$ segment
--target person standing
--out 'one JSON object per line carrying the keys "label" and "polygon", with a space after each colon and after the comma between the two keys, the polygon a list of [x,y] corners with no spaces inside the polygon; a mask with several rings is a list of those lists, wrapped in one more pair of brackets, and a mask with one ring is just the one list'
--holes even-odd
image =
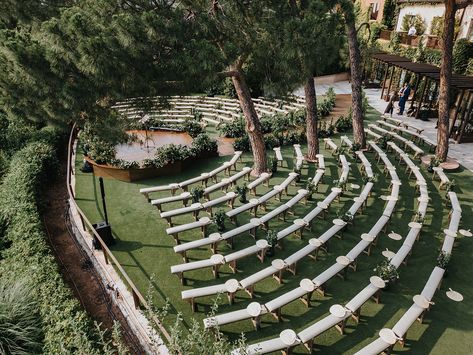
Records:
{"label": "person standing", "polygon": [[415,36],[417,31],[416,30],[416,29],[413,24],[409,29],[408,32],[408,36]]}
{"label": "person standing", "polygon": [[403,115],[403,114],[407,100],[409,99],[410,91],[411,91],[410,86],[408,83],[405,83],[403,87],[400,91],[399,105],[399,109],[398,114]]}
{"label": "person standing", "polygon": [[394,90],[391,96],[388,104],[384,112],[384,116],[385,115],[389,114],[391,118],[393,113],[394,107],[394,103],[399,100],[399,95],[397,90],[398,89]]}

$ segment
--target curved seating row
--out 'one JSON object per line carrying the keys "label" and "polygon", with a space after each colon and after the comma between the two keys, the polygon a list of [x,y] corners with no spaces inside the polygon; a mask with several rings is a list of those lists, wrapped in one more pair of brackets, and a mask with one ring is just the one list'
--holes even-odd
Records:
{"label": "curved seating row", "polygon": [[156,186],[152,187],[142,188],[139,191],[147,198],[148,202],[152,202],[149,196],[150,193],[157,192],[170,191],[173,196],[178,189],[182,189],[183,191],[187,191],[187,187],[191,184],[201,182],[206,184],[209,179],[214,179],[215,183],[217,180],[217,174],[226,170],[229,174],[232,168],[236,170],[236,164],[239,158],[241,159],[242,151],[236,151],[230,161],[224,163],[220,166],[210,172],[206,173],[202,173],[200,176],[177,183],[172,183],[165,185]]}
{"label": "curved seating row", "polygon": [[[286,350],[287,353],[292,347],[302,343],[311,351],[314,338],[335,325],[342,333],[346,319],[353,317],[359,320],[359,311],[362,305],[370,298],[376,295],[384,285],[384,281],[375,277],[370,284],[366,287],[349,302],[345,307],[339,306],[328,316],[301,331],[298,334],[291,330],[287,330],[283,332],[292,332],[294,336],[292,342],[287,342],[282,333],[280,337],[276,338],[249,346],[244,351],[245,354],[262,354],[279,350]],[[337,258],[337,263],[325,271],[313,280],[323,281],[328,277],[332,277],[346,268],[350,263],[354,259],[362,252],[368,248],[374,241],[381,230],[380,225],[384,226],[387,222],[385,213],[389,214],[393,212],[390,208],[387,212],[386,208],[381,217],[368,233],[362,235],[362,240],[344,257]],[[398,190],[394,189],[392,192],[397,199]],[[286,294],[287,295],[293,293],[297,296],[297,291],[293,290]],[[241,352],[238,348],[233,354],[240,354]],[[396,179],[397,175],[393,169],[392,173]],[[398,186],[391,184],[391,187]],[[286,295],[282,295],[279,299]]]}

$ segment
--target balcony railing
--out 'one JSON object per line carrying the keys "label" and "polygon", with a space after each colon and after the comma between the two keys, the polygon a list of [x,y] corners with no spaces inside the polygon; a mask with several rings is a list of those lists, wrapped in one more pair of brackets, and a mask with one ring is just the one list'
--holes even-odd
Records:
{"label": "balcony railing", "polygon": [[[420,41],[424,39],[424,43],[427,48],[436,49],[440,49],[440,39],[436,36],[431,35],[417,36],[408,36],[407,32],[397,32],[400,36],[400,43],[404,45],[411,46],[418,46]],[[381,30],[379,39],[390,41],[391,37],[393,31],[389,30]]]}

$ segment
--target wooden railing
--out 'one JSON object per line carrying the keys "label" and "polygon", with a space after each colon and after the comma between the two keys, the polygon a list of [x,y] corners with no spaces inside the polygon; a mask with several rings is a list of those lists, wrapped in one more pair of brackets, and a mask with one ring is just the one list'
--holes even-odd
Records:
{"label": "wooden railing", "polygon": [[[71,178],[73,173],[72,165],[73,149],[73,145],[78,133],[76,125],[74,124],[71,130],[68,143],[67,175],[67,188],[70,204],[73,204],[81,219],[83,231],[88,231],[93,234],[100,244],[106,264],[112,264],[131,293],[133,298],[134,306],[137,309],[142,309],[151,310],[147,302],[131,279],[100,236],[75,201],[75,198],[71,182]],[[152,316],[153,319],[148,319],[156,324],[160,332],[168,341],[171,339],[169,334],[157,317]]]}
{"label": "wooden railing", "polygon": [[[412,46],[418,46],[420,41],[424,41],[425,47],[433,49],[440,49],[440,45],[439,43],[440,39],[436,36],[431,35],[417,36],[408,36],[406,32],[398,32],[400,39],[400,43],[405,45]],[[380,33],[379,39],[390,41],[391,37],[393,31],[389,30],[381,30]]]}

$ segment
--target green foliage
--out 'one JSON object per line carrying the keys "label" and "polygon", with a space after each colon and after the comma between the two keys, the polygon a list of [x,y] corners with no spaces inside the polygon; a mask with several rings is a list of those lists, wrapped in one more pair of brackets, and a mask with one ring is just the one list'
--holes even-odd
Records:
{"label": "green foliage", "polygon": [[31,289],[30,295],[35,304],[43,335],[42,353],[79,353],[98,354],[103,352],[98,350],[97,337],[86,315],[63,281],[54,258],[51,254],[43,232],[43,225],[38,209],[41,202],[40,192],[42,191],[52,168],[56,165],[55,152],[50,145],[43,143],[30,143],[12,157],[9,171],[4,177],[0,190],[0,213],[4,222],[3,242],[2,259],[0,263],[0,275],[4,275],[3,280],[12,286],[16,280],[23,280]]}
{"label": "green foliage", "polygon": [[41,348],[42,332],[41,324],[36,303],[32,296],[32,290],[23,280],[12,280],[12,283],[0,278],[0,353],[5,354],[20,354],[39,353]]}
{"label": "green foliage", "polygon": [[337,120],[334,126],[335,126],[335,128],[338,133],[342,133],[347,131],[351,129],[352,127],[352,121],[350,117],[348,116],[340,116]]}
{"label": "green foliage", "polygon": [[194,138],[201,134],[205,132],[205,130],[201,124],[196,120],[185,120],[185,121],[182,126],[184,131],[188,133],[192,138]]}
{"label": "green foliage", "polygon": [[191,150],[189,147],[182,145],[169,144],[162,147],[158,149],[155,154],[156,167],[161,167],[178,162],[179,161],[184,160],[192,156]]}
{"label": "green foliage", "polygon": [[463,38],[456,41],[454,46],[453,53],[453,72],[457,74],[464,74],[467,72],[469,61],[473,56],[473,43],[464,38]]}
{"label": "green foliage", "polygon": [[416,30],[416,35],[418,36],[422,35],[425,31],[426,27],[425,21],[421,15],[419,14],[415,15],[409,14],[407,14],[403,17],[401,27],[403,31],[408,32],[409,28],[412,26],[414,26]]}
{"label": "green foliage", "polygon": [[278,160],[275,158],[269,158],[268,161],[268,165],[270,168],[270,172],[273,174],[277,172],[278,166]]}
{"label": "green foliage", "polygon": [[190,192],[193,202],[194,203],[196,203],[200,201],[204,194],[204,188],[201,186],[195,186],[197,187],[193,187]]}
{"label": "green foliage", "polygon": [[399,277],[399,275],[395,266],[391,265],[388,260],[383,260],[382,262],[378,264],[374,270],[378,276],[382,279],[387,282],[395,282]]}
{"label": "green foliage", "polygon": [[276,135],[272,134],[268,134],[264,136],[264,141],[266,149],[272,149],[281,145],[279,140]]}
{"label": "green foliage", "polygon": [[389,48],[390,48],[392,52],[398,52],[401,47],[400,42],[401,44],[401,39],[400,35],[397,31],[393,31],[392,30],[389,44]]}
{"label": "green foliage", "polygon": [[247,197],[246,197],[248,190],[247,184],[245,183],[242,185],[237,186],[235,190],[239,197],[239,201],[242,203],[247,203]]}
{"label": "green foliage", "polygon": [[208,134],[202,133],[195,137],[192,143],[191,152],[192,150],[192,155],[197,157],[201,155],[206,153],[210,153],[217,154],[218,150],[218,145],[216,140],[211,138]]}
{"label": "green foliage", "polygon": [[266,239],[268,243],[271,247],[273,247],[277,245],[278,238],[277,237],[277,232],[271,229],[267,231]]}
{"label": "green foliage", "polygon": [[233,144],[235,151],[241,151],[245,152],[250,151],[251,147],[250,148],[250,143],[248,135],[245,132],[245,134],[235,140]]}
{"label": "green foliage", "polygon": [[245,128],[245,124],[243,118],[239,118],[241,119],[235,119],[232,121],[223,123],[218,126],[218,130],[224,137],[229,138],[237,138],[242,137],[245,133],[246,135]]}
{"label": "green foliage", "polygon": [[437,258],[437,266],[445,270],[446,270],[448,265],[451,258],[451,254],[441,250]]}
{"label": "green foliage", "polygon": [[388,28],[389,29],[393,29],[395,24],[395,23],[396,1],[394,0],[386,0],[384,4],[382,24]]}
{"label": "green foliage", "polygon": [[214,218],[214,220],[217,226],[218,231],[221,232],[225,231],[225,223],[226,215],[224,210],[219,210],[215,213]]}

